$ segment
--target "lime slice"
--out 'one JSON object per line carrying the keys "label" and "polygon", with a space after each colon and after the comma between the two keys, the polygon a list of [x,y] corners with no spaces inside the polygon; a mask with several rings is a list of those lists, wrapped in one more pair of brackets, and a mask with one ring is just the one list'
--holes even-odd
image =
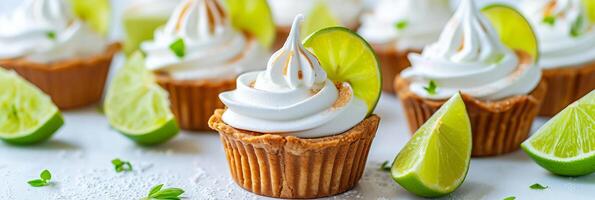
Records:
{"label": "lime slice", "polygon": [[302,38],[300,39],[305,39],[305,37],[317,31],[328,27],[339,26],[341,22],[334,17],[328,7],[325,3],[321,1],[312,9],[306,17],[302,25],[302,30],[300,34]]}
{"label": "lime slice", "polygon": [[595,91],[591,91],[590,93],[570,105],[552,118],[535,133],[521,145],[525,152],[541,166],[555,174],[567,176],[577,176],[589,174],[595,172]]}
{"label": "lime slice", "polygon": [[438,197],[446,195],[454,191],[463,183],[469,168],[472,146],[472,135],[470,123],[465,106],[465,105],[459,93],[452,97],[427,121],[421,126],[397,156],[394,161],[391,170],[391,174],[394,180],[410,192],[423,197]]}
{"label": "lime slice", "polygon": [[225,2],[230,14],[232,23],[235,27],[248,33],[257,38],[264,47],[269,48],[273,43],[275,38],[276,30],[271,11],[266,0],[226,0]]}
{"label": "lime slice", "polygon": [[336,82],[348,82],[352,86],[355,96],[362,99],[367,103],[369,110],[369,115],[373,112],[381,93],[381,85],[382,81],[379,63],[373,50],[367,42],[353,31],[343,27],[330,27],[318,31],[309,36],[304,43],[304,46],[318,58],[322,66],[330,79]]}
{"label": "lime slice", "polygon": [[75,14],[80,18],[84,20],[96,31],[104,35],[107,35],[109,29],[111,13],[111,9],[109,0],[69,0],[69,1],[73,8]]}
{"label": "lime slice", "polygon": [[502,42],[508,47],[514,50],[519,50],[529,54],[537,61],[539,58],[539,54],[537,38],[530,24],[520,12],[510,6],[499,4],[492,4],[483,8],[481,11],[490,21],[498,33]]}
{"label": "lime slice", "polygon": [[104,108],[105,113],[111,126],[129,138],[140,144],[147,145],[152,145],[165,142],[172,138],[178,133],[179,129],[170,108],[167,92],[163,89],[155,82],[153,74],[144,67],[144,60],[141,54],[137,52],[131,56],[129,61],[117,73],[113,79],[107,93]]}
{"label": "lime slice", "polygon": [[588,17],[591,22],[591,23],[595,23],[595,1],[591,0],[583,0],[582,2],[584,3]]}
{"label": "lime slice", "polygon": [[23,145],[38,143],[49,139],[64,123],[62,116],[58,109],[47,95],[30,83],[23,79],[14,72],[5,70],[0,67],[0,111],[0,139],[9,143]]}
{"label": "lime slice", "polygon": [[123,27],[125,31],[125,41],[124,50],[127,55],[131,54],[137,50],[142,42],[144,41],[153,39],[153,35],[155,30],[159,27],[167,23],[168,18],[173,10],[170,12],[165,12],[166,8],[161,8],[165,11],[156,12],[144,11],[140,6],[136,6],[140,8],[131,8],[127,10],[123,13]]}

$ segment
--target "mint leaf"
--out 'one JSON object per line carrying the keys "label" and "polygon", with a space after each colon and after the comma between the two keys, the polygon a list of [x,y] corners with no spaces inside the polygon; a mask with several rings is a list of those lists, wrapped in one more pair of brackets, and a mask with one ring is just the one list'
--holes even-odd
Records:
{"label": "mint leaf", "polygon": [[391,170],[391,166],[389,165],[389,161],[386,161],[382,163],[380,167],[380,170],[383,171],[390,172]]}
{"label": "mint leaf", "polygon": [[31,180],[27,182],[30,185],[34,187],[41,187],[46,186],[49,184],[45,181],[40,179],[34,179],[36,180]]}
{"label": "mint leaf", "polygon": [[536,183],[532,185],[531,184],[530,188],[536,190],[543,190],[548,188],[548,186],[544,186],[540,184]]}
{"label": "mint leaf", "polygon": [[169,200],[180,199],[180,195],[182,195],[185,191],[181,189],[177,188],[168,188],[161,190],[163,186],[163,184],[159,184],[161,185],[154,186],[150,191],[148,196],[143,199],[150,200]]}
{"label": "mint leaf", "polygon": [[542,21],[544,23],[548,25],[553,26],[555,24],[556,20],[557,19],[553,16],[545,16]]}
{"label": "mint leaf", "polygon": [[402,30],[408,27],[408,21],[404,20],[401,20],[395,23],[395,28],[398,30]]}
{"label": "mint leaf", "polygon": [[49,39],[54,40],[58,37],[57,36],[56,32],[52,31],[50,31],[46,33],[46,35]]}
{"label": "mint leaf", "polygon": [[511,197],[507,197],[502,200],[514,200],[517,198],[513,196],[509,196]]}
{"label": "mint leaf", "polygon": [[42,171],[40,175],[40,178],[43,180],[47,181],[51,180],[51,174],[47,169],[43,171]]}
{"label": "mint leaf", "polygon": [[172,52],[179,58],[183,58],[185,55],[185,44],[183,39],[181,38],[178,39],[172,43],[171,43],[169,47]]}
{"label": "mint leaf", "polygon": [[571,27],[571,31],[570,33],[572,37],[577,37],[581,35],[581,29],[583,25],[584,21],[584,17],[580,16],[579,16],[572,25]]}
{"label": "mint leaf", "polygon": [[427,87],[422,87],[429,93],[427,94],[434,95],[435,95],[437,91],[437,85],[434,80],[430,80]]}
{"label": "mint leaf", "polygon": [[111,162],[114,166],[114,168],[116,172],[131,171],[133,170],[131,163],[127,161],[123,161],[117,158],[115,160],[114,158]]}

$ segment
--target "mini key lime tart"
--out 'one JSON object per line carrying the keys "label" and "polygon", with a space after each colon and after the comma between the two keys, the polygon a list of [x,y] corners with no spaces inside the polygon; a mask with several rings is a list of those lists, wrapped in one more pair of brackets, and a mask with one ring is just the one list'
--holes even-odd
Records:
{"label": "mini key lime tart", "polygon": [[[106,32],[106,22],[109,15],[109,6],[105,0],[103,5],[97,4],[94,12],[86,12],[85,20],[76,17],[73,12],[82,9],[84,5],[74,4],[74,10],[63,0],[27,0],[11,12],[0,16],[0,66],[15,71],[49,95],[59,108],[64,109],[76,108],[94,103],[100,100],[111,61],[115,53],[119,51],[120,47],[117,43],[110,44],[102,34]],[[93,16],[101,16],[105,18],[91,17]]]}
{"label": "mini key lime tart", "polygon": [[353,29],[359,27],[359,21],[358,19],[364,9],[363,0],[268,0],[277,29],[276,41],[273,48],[278,49],[284,44],[289,33],[293,18],[298,14],[303,13],[309,13],[318,6],[322,4],[330,10],[333,17],[342,25]]}
{"label": "mini key lime tart", "polygon": [[267,49],[257,38],[257,32],[244,32],[240,29],[234,29],[227,13],[217,0],[186,0],[180,3],[165,26],[156,30],[154,35],[154,39],[141,44],[141,50],[146,54],[145,65],[147,69],[151,70],[157,75],[156,79],[159,84],[168,91],[173,112],[182,128],[190,130],[211,130],[206,123],[214,110],[218,108],[223,108],[223,104],[218,99],[218,93],[235,88],[235,79],[239,73],[263,68],[265,58],[269,56]]}
{"label": "mini key lime tart", "polygon": [[[280,198],[315,198],[333,195],[344,192],[354,187],[363,174],[369,150],[378,126],[380,118],[372,113],[380,95],[380,71],[373,51],[364,40],[348,29],[339,27],[323,29],[310,36],[302,46],[300,39],[300,23],[303,17],[299,14],[294,22],[289,36],[284,46],[271,57],[265,71],[249,72],[238,77],[236,90],[221,93],[220,98],[228,108],[215,111],[208,124],[220,133],[233,179],[243,188],[256,194]],[[340,46],[346,48],[334,48]]]}
{"label": "mini key lime tart", "polygon": [[382,66],[383,76],[383,90],[389,92],[394,92],[394,79],[401,71],[410,65],[407,55],[413,52],[420,53],[423,47],[437,40],[444,26],[452,13],[447,0],[381,0],[370,13],[366,13],[361,17],[362,24],[358,31],[363,37],[371,43],[377,53]]}
{"label": "mini key lime tart", "polygon": [[404,70],[395,81],[395,86],[404,108],[412,131],[418,128],[455,93],[461,92],[471,123],[473,135],[473,156],[497,155],[517,150],[521,142],[527,138],[533,121],[537,114],[546,90],[546,84],[542,81],[540,68],[536,64],[538,53],[536,39],[529,24],[520,13],[510,7],[499,5],[492,5],[478,11],[472,0],[463,0],[442,33],[438,41],[424,48],[422,54],[414,53],[409,55],[412,66]]}
{"label": "mini key lime tart", "polygon": [[543,71],[543,77],[548,85],[548,91],[539,115],[553,116],[574,101],[595,89],[595,2],[591,0],[525,0],[521,7],[525,14],[535,27],[539,42],[541,55],[539,63]]}

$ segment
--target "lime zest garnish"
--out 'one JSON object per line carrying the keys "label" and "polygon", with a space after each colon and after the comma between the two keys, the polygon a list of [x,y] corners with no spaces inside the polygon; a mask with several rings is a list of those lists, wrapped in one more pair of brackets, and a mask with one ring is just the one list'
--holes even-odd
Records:
{"label": "lime zest garnish", "polygon": [[36,179],[28,181],[28,184],[34,187],[39,187],[48,186],[52,177],[51,173],[46,169],[47,170],[43,170],[40,174],[40,179]]}
{"label": "lime zest garnish", "polygon": [[182,58],[185,56],[185,43],[183,39],[184,38],[179,38],[173,42],[169,45],[169,49],[179,58],[181,59]]}
{"label": "lime zest garnish", "polygon": [[398,30],[402,30],[408,27],[409,24],[407,20],[401,20],[395,23],[395,28]]}
{"label": "lime zest garnish", "polygon": [[431,95],[435,95],[437,92],[437,87],[438,87],[435,81],[434,80],[430,80],[428,84],[428,86],[422,88],[427,91],[426,92]]}
{"label": "lime zest garnish", "polygon": [[503,199],[504,200],[514,200],[517,198],[514,196],[510,196]]}
{"label": "lime zest garnish", "polygon": [[557,19],[553,16],[545,16],[542,21],[542,22],[551,26],[553,26],[555,24],[556,20]]}
{"label": "lime zest garnish", "polygon": [[571,28],[570,33],[572,37],[578,37],[582,34],[581,30],[583,26],[584,22],[584,18],[581,16],[579,16],[572,25]]}
{"label": "lime zest garnish", "polygon": [[117,158],[115,160],[114,158],[111,162],[114,166],[114,168],[116,172],[131,171],[133,170],[133,168],[130,162],[121,160]]}
{"label": "lime zest garnish", "polygon": [[548,186],[544,186],[538,183],[536,183],[532,185],[531,184],[530,188],[536,190],[543,190],[549,188]]}
{"label": "lime zest garnish", "polygon": [[57,38],[57,35],[55,31],[50,31],[46,33],[46,35],[49,39],[54,40]]}

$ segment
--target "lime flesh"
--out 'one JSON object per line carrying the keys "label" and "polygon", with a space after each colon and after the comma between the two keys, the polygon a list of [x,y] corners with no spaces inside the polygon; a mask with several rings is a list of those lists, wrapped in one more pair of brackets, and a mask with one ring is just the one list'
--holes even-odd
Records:
{"label": "lime flesh", "polygon": [[481,10],[482,14],[486,16],[498,33],[501,41],[508,47],[514,50],[518,50],[527,53],[532,56],[535,60],[539,60],[539,52],[537,38],[530,24],[520,12],[510,6],[499,4],[493,4],[485,7]]}
{"label": "lime flesh", "polygon": [[575,176],[586,175],[595,172],[595,90],[591,92],[579,100],[573,103],[552,118],[527,140],[521,145],[524,151],[541,166],[555,174],[566,176]]}
{"label": "lime flesh", "polygon": [[595,1],[591,0],[582,0],[583,4],[584,3],[588,17],[591,22],[591,23],[595,23]]}
{"label": "lime flesh", "polygon": [[225,3],[231,17],[232,24],[237,28],[257,38],[264,47],[269,48],[273,44],[276,34],[276,30],[271,11],[266,0],[226,0]]}
{"label": "lime flesh", "polygon": [[95,30],[103,35],[107,35],[109,29],[111,16],[111,9],[109,0],[71,0],[69,1],[73,8],[75,14],[80,18],[84,20]]}
{"label": "lime flesh", "polygon": [[425,124],[421,126],[397,156],[394,161],[391,170],[391,174],[394,180],[410,192],[423,197],[438,197],[446,195],[453,192],[463,183],[469,168],[472,146],[472,138],[470,122],[466,110],[465,106],[460,94],[456,94],[447,101]]}
{"label": "lime flesh", "polygon": [[13,72],[0,68],[0,110],[8,112],[0,112],[0,139],[9,143],[22,145],[33,144],[45,141],[51,137],[64,123],[63,119],[58,109],[47,95],[33,85],[23,79]]}
{"label": "lime flesh", "polygon": [[155,82],[153,74],[148,70],[144,68],[144,59],[140,53],[135,53],[130,58],[126,65],[117,72],[108,90],[104,107],[105,113],[111,126],[126,136],[140,144],[147,145],[152,145],[165,142],[172,138],[178,133],[179,129],[170,110],[168,96],[167,92],[163,89]]}
{"label": "lime flesh", "polygon": [[313,33],[324,28],[338,26],[340,25],[339,21],[333,16],[327,5],[323,2],[319,2],[309,13],[305,18],[302,26],[302,30],[300,34],[303,39]]}
{"label": "lime flesh", "polygon": [[131,54],[140,47],[140,44],[144,41],[148,40],[153,39],[153,34],[155,30],[159,27],[163,25],[167,22],[169,16],[150,16],[136,15],[133,13],[125,13],[123,21],[123,26],[125,30],[126,34],[125,45],[125,49],[126,54]]}
{"label": "lime flesh", "polygon": [[368,43],[358,35],[349,29],[342,27],[330,27],[318,31],[309,36],[304,43],[304,46],[317,57],[330,79],[336,82],[348,82],[352,86],[355,96],[366,102],[369,110],[368,115],[373,112],[381,93],[381,75],[379,63],[374,52]]}

